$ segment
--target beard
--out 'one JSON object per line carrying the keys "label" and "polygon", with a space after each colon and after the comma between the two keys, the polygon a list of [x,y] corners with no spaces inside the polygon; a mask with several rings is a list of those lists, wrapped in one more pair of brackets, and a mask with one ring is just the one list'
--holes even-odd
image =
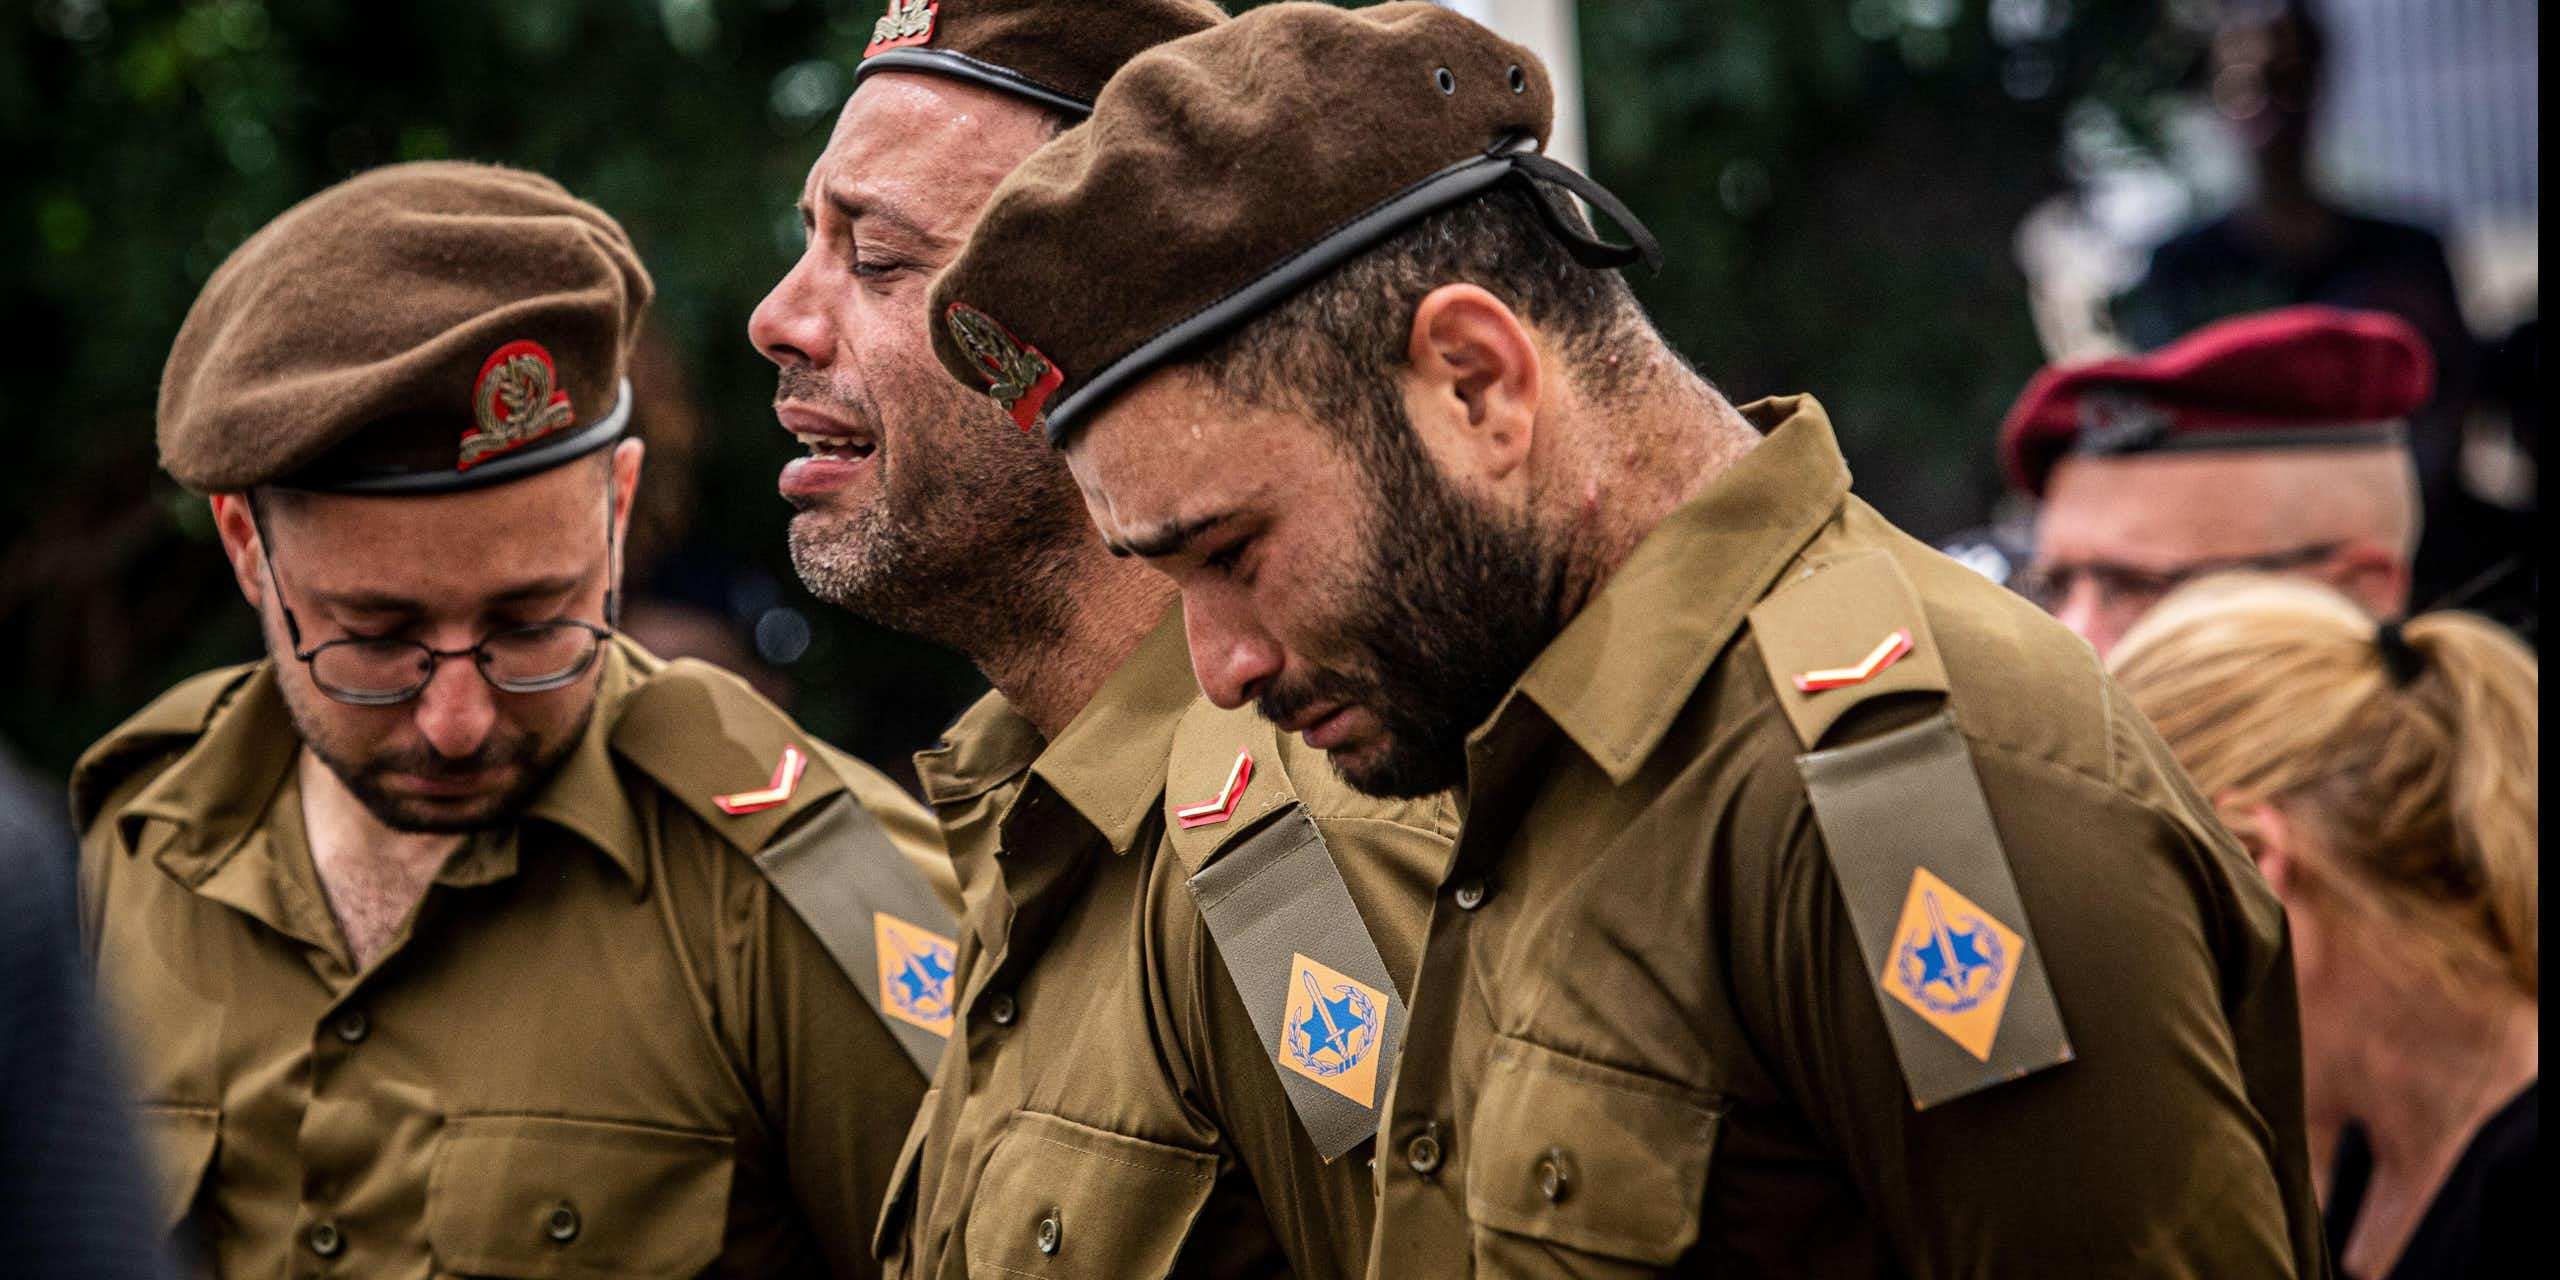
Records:
{"label": "beard", "polygon": [[1256,700],[1259,714],[1284,721],[1314,706],[1337,701],[1366,707],[1382,726],[1382,737],[1371,752],[1332,758],[1337,771],[1354,789],[1380,797],[1419,797],[1456,786],[1466,778],[1465,741],[1563,626],[1560,592],[1562,560],[1525,516],[1510,516],[1458,490],[1416,446],[1360,463],[1374,499],[1362,540],[1368,551],[1347,585],[1347,610],[1335,629],[1360,669],[1316,667],[1289,684],[1274,683]]}
{"label": "beard", "polygon": [[[973,652],[990,635],[1063,634],[1066,602],[1057,586],[1058,568],[1084,530],[1083,504],[1063,463],[985,399],[940,376],[891,390],[911,412],[894,440],[873,397],[850,393],[814,371],[790,367],[781,373],[777,397],[826,406],[855,423],[875,441],[875,489],[866,499],[831,495],[800,501],[787,542],[795,570],[813,595],[885,626]],[[927,439],[932,427],[951,439]]]}
{"label": "beard", "polygon": [[[444,757],[425,745],[364,753],[353,752],[332,741],[330,732],[289,697],[288,706],[304,744],[381,823],[405,834],[463,834],[513,824],[547,784],[585,733],[594,711],[591,701],[570,732],[548,743],[528,731],[495,726],[479,750],[466,757]],[[497,769],[513,769],[516,778],[502,791],[482,797],[429,798],[395,793],[383,780],[392,773],[433,779],[466,777]]]}

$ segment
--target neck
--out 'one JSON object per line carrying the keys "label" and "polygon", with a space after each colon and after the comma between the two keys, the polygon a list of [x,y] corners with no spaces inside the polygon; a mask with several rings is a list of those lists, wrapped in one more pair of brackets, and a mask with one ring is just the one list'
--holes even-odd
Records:
{"label": "neck", "polygon": [[455,835],[403,833],[383,824],[312,751],[304,749],[297,758],[297,774],[308,849],[333,918],[358,969],[368,968],[386,951],[461,838]]}
{"label": "neck", "polygon": [[1087,538],[1052,582],[1071,605],[1058,614],[1058,624],[1023,630],[992,630],[962,646],[989,681],[1046,738],[1056,738],[1161,620],[1175,593],[1171,582],[1135,561],[1111,556],[1089,532]]}
{"label": "neck", "polygon": [[2538,1075],[2538,1003],[2520,993],[2505,992],[2486,1002],[2397,1001],[2390,1017],[2374,1020],[2375,1036],[2351,1056],[2342,1074],[2341,1110],[2362,1129],[2373,1152],[2377,1182],[2388,1176],[2421,1176],[2431,1184],[2447,1174],[2477,1129]]}
{"label": "neck", "polygon": [[1652,529],[1678,508],[1707,490],[1761,439],[1727,399],[1665,351],[1658,368],[1643,376],[1637,391],[1603,407],[1568,395],[1557,416],[1571,424],[1549,459],[1550,473],[1544,484],[1550,509],[1561,513],[1564,570],[1560,586],[1564,619],[1574,616],[1599,592]]}

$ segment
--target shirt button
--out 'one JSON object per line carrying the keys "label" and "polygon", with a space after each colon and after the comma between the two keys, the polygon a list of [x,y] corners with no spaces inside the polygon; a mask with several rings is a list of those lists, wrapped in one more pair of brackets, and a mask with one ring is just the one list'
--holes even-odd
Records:
{"label": "shirt button", "polygon": [[564,1200],[554,1205],[544,1216],[544,1229],[547,1236],[555,1242],[566,1243],[576,1239],[581,1227],[581,1219],[574,1205]]}
{"label": "shirt button", "polygon": [[1014,999],[1006,994],[999,993],[991,997],[988,1003],[988,1015],[997,1025],[1011,1025],[1018,1014]]}
{"label": "shirt button", "polygon": [[364,1012],[358,1009],[343,1010],[335,1019],[333,1027],[335,1033],[343,1042],[352,1045],[362,1041],[369,1032],[369,1020]]}
{"label": "shirt button", "polygon": [[307,1235],[307,1244],[318,1256],[333,1257],[342,1252],[345,1241],[339,1229],[333,1222],[323,1221],[312,1226]]}
{"label": "shirt button", "polygon": [[1541,1194],[1552,1204],[1562,1204],[1572,1191],[1570,1157],[1559,1147],[1551,1149],[1538,1163],[1538,1181]]}
{"label": "shirt button", "polygon": [[1454,901],[1460,909],[1470,911],[1477,909],[1486,898],[1486,887],[1483,881],[1477,878],[1469,878],[1458,885],[1454,892]]}
{"label": "shirt button", "polygon": [[1057,1254],[1062,1244],[1062,1229],[1057,1212],[1053,1210],[1041,1220],[1037,1229],[1037,1247],[1043,1255]]}
{"label": "shirt button", "polygon": [[1423,1133],[1412,1138],[1405,1149],[1408,1166],[1418,1175],[1429,1176],[1440,1167],[1444,1154],[1438,1137],[1439,1125],[1435,1122]]}

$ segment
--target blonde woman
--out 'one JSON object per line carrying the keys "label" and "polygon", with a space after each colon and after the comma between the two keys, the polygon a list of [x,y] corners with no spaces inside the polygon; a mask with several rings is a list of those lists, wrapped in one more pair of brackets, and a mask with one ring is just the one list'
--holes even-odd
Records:
{"label": "blonde woman", "polygon": [[2302,581],[2239,576],[2200,582],[2169,597],[2112,651],[2114,673],[2256,860],[2289,912],[2304,1031],[2306,1101],[2332,1251],[2342,1275],[2362,1279],[2505,1274],[2525,1262],[2538,1164],[2538,939],[2537,660],[2507,633],[2477,617],[2445,611],[2379,627],[2340,594]]}

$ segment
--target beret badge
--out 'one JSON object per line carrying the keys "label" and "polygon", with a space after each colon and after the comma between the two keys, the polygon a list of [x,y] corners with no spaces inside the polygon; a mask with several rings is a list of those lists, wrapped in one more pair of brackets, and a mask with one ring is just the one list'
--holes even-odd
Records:
{"label": "beret badge", "polygon": [[886,14],[875,23],[872,39],[862,53],[865,58],[889,49],[925,44],[931,39],[939,4],[931,0],[889,0]]}
{"label": "beret badge", "polygon": [[575,415],[566,391],[557,389],[556,367],[548,350],[534,341],[518,340],[501,345],[484,363],[475,383],[473,397],[475,426],[462,436],[456,470],[463,471],[570,425]]}
{"label": "beret badge", "polygon": [[947,328],[982,377],[989,381],[988,394],[1000,406],[1007,410],[1021,430],[1032,430],[1048,398],[1065,381],[1062,371],[1042,353],[1019,340],[985,313],[956,301],[946,309]]}

